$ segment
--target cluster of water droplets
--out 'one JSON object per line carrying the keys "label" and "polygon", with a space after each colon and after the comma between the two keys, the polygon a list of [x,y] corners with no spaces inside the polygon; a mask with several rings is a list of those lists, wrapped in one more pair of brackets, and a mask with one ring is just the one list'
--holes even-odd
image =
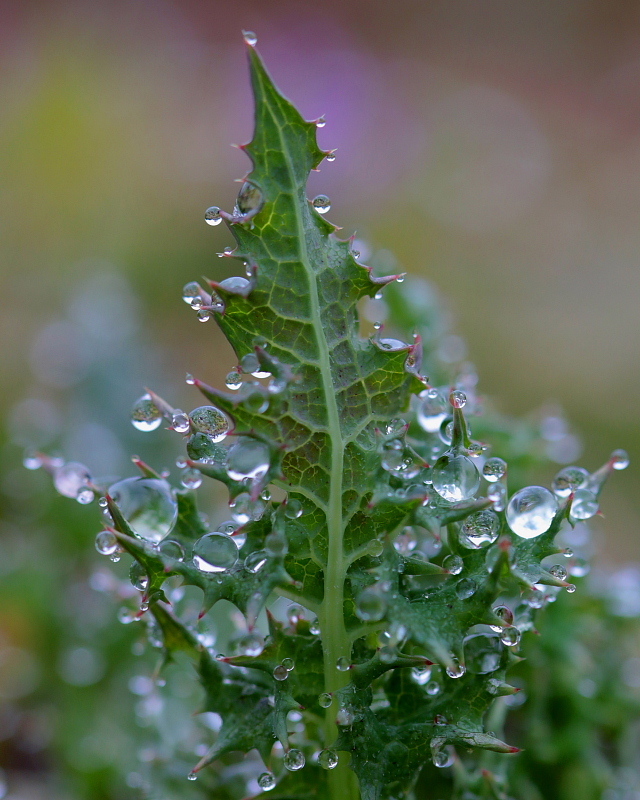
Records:
{"label": "cluster of water droplets", "polygon": [[[212,313],[216,312],[220,312],[224,310],[224,304],[221,298],[213,290],[210,292],[202,288],[199,283],[192,281],[184,285],[182,292],[182,299],[196,312],[198,320],[202,322],[207,322],[210,318]],[[207,220],[210,224],[219,224],[215,221],[216,217],[212,217],[211,221]],[[219,214],[219,209],[213,208],[207,210],[207,215],[215,209]]]}

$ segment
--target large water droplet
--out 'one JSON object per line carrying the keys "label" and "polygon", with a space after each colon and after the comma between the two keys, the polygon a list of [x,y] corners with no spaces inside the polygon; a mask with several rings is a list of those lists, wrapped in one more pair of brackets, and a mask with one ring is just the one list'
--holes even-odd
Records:
{"label": "large water droplet", "polygon": [[265,565],[268,559],[268,553],[264,550],[257,550],[249,554],[246,558],[244,564],[244,569],[253,574],[259,572]]}
{"label": "large water droplet", "polygon": [[474,581],[467,579],[461,579],[456,586],[456,593],[459,598],[463,600],[469,598],[473,596],[477,590],[477,585]]}
{"label": "large water droplet", "polygon": [[252,657],[256,657],[260,655],[264,649],[265,643],[263,637],[259,634],[254,632],[250,632],[240,636],[239,638],[234,641],[234,649],[237,654]]}
{"label": "large water droplet", "polygon": [[417,421],[424,430],[429,433],[436,433],[440,428],[443,421],[448,414],[448,409],[446,401],[443,395],[436,389],[430,389],[420,393],[420,401],[417,410]]}
{"label": "large water droplet", "polygon": [[206,534],[199,538],[193,546],[194,564],[198,569],[204,572],[221,572],[231,569],[238,560],[238,549],[233,539],[228,535],[218,532]]}
{"label": "large water droplet", "polygon": [[270,452],[268,446],[264,443],[251,437],[243,437],[229,450],[226,463],[227,474],[233,479],[239,481],[249,478],[253,480],[259,479],[265,475],[269,467],[270,461]]}
{"label": "large water droplet", "polygon": [[116,536],[110,531],[103,530],[96,535],[95,544],[96,550],[103,555],[111,555],[117,551],[118,547],[118,542]]}
{"label": "large water droplet", "polygon": [[235,369],[227,374],[225,381],[227,388],[234,391],[238,390],[242,387],[243,379],[242,374]]}
{"label": "large water droplet", "polygon": [[511,647],[518,645],[520,641],[521,637],[521,632],[517,627],[513,626],[508,626],[503,629],[500,635],[500,639],[504,645]]}
{"label": "large water droplet", "polygon": [[610,460],[611,466],[616,470],[623,470],[627,468],[629,464],[629,458],[628,454],[625,450],[621,449],[616,449],[612,454]]}
{"label": "large water droplet", "polygon": [[250,521],[255,521],[261,519],[266,508],[265,502],[259,498],[253,499],[249,493],[243,492],[234,499],[231,505],[231,517],[238,523],[243,525]]}
{"label": "large water droplet", "polygon": [[590,491],[586,489],[579,489],[575,491],[571,504],[570,515],[575,519],[583,520],[588,519],[596,515],[599,509],[598,501],[595,495]]}
{"label": "large water droplet", "polygon": [[493,511],[486,509],[474,513],[467,517],[462,526],[460,531],[459,540],[462,545],[470,549],[478,549],[497,540],[499,534],[500,522],[498,517]]}
{"label": "large water droplet", "polygon": [[336,667],[338,671],[345,672],[349,670],[351,665],[350,659],[345,656],[339,657],[336,663]]}
{"label": "large water droplet", "polygon": [[319,695],[318,700],[319,705],[323,708],[328,708],[332,705],[333,699],[331,694],[325,692]]}
{"label": "large water droplet", "polygon": [[182,291],[182,300],[196,310],[203,305],[202,289],[197,282],[190,282],[185,284]]}
{"label": "large water droplet", "polygon": [[466,405],[467,399],[465,392],[458,390],[454,390],[450,393],[449,400],[452,407],[457,409],[461,409]]}
{"label": "large water droplet", "polygon": [[150,396],[147,392],[139,398],[135,403],[131,412],[131,422],[136,429],[141,431],[148,432],[155,430],[161,425],[163,417],[162,413],[155,404]]}
{"label": "large water droplet", "polygon": [[296,771],[302,769],[306,763],[304,754],[299,750],[295,749],[291,749],[284,755],[284,766],[291,771]]}
{"label": "large water droplet", "polygon": [[206,223],[211,226],[217,226],[222,222],[222,218],[220,212],[220,208],[216,206],[212,206],[206,209],[204,217]]}
{"label": "large water droplet", "polygon": [[171,530],[177,517],[177,505],[170,486],[166,481],[159,479],[144,478],[140,477],[124,479],[111,486],[108,492],[135,533],[142,538],[155,543],[160,542]]}
{"label": "large water droplet", "polygon": [[554,478],[552,484],[552,489],[556,496],[563,498],[567,497],[586,481],[589,477],[588,471],[582,467],[574,466],[568,466],[559,471]]}
{"label": "large water droplet", "polygon": [[276,784],[276,780],[273,774],[269,772],[264,772],[258,777],[257,781],[258,785],[262,791],[270,791],[275,788]]}
{"label": "large water droplet", "polygon": [[338,764],[339,759],[338,755],[335,751],[328,749],[324,749],[318,754],[317,759],[318,763],[323,769],[330,770],[335,768]]}
{"label": "large water droplet", "polygon": [[376,340],[379,347],[384,350],[392,352],[399,351],[407,348],[407,344],[400,340],[393,338],[382,338]]}
{"label": "large water droplet", "polygon": [[502,459],[498,457],[492,457],[486,461],[483,467],[483,475],[487,481],[493,483],[503,478],[507,470],[507,463]]}
{"label": "large water droplet", "polygon": [[288,677],[288,672],[289,672],[283,664],[279,664],[274,668],[273,672],[273,676],[275,680],[280,681],[285,681]]}
{"label": "large water droplet", "polygon": [[363,621],[378,621],[382,619],[386,611],[386,602],[381,592],[374,587],[369,587],[360,592],[356,600],[356,615]]}
{"label": "large water droplet", "polygon": [[512,531],[519,536],[526,539],[534,538],[544,533],[549,529],[557,511],[557,502],[552,493],[544,487],[530,486],[519,491],[510,499],[506,512],[507,522]]}
{"label": "large water droplet", "polygon": [[321,194],[315,197],[312,202],[313,207],[321,214],[326,214],[330,210],[331,204],[329,197],[325,195]]}
{"label": "large water droplet", "polygon": [[172,429],[179,433],[184,434],[190,432],[190,423],[189,416],[185,412],[180,409],[175,409],[172,418]]}
{"label": "large water droplet", "polygon": [[73,499],[77,499],[80,492],[83,491],[91,480],[91,476],[86,466],[77,462],[69,462],[56,468],[53,475],[53,481],[55,489],[62,495]]}
{"label": "large water droplet", "polygon": [[226,436],[230,426],[229,421],[222,411],[213,406],[204,406],[194,409],[189,415],[192,428],[196,431],[206,434],[215,443],[222,441]]}
{"label": "large water droplet", "polygon": [[469,458],[463,455],[455,455],[451,453],[446,453],[437,460],[432,471],[432,477],[433,487],[442,498],[450,502],[458,502],[468,499],[474,495],[479,486],[480,478],[477,468]]}
{"label": "large water droplet", "polygon": [[442,566],[452,575],[457,575],[461,573],[464,566],[463,560],[459,555],[451,554],[444,558]]}
{"label": "large water droplet", "polygon": [[454,762],[454,756],[451,748],[444,748],[446,749],[438,750],[432,754],[432,761],[434,765],[439,768],[446,768],[452,766]]}
{"label": "large water droplet", "polygon": [[445,668],[446,674],[451,678],[456,679],[460,678],[465,675],[466,670],[466,666],[458,661],[457,658],[452,659],[452,663]]}
{"label": "large water droplet", "polygon": [[254,212],[262,206],[263,196],[262,191],[256,186],[250,182],[246,181],[242,186],[236,200],[236,210],[239,214],[244,215]]}

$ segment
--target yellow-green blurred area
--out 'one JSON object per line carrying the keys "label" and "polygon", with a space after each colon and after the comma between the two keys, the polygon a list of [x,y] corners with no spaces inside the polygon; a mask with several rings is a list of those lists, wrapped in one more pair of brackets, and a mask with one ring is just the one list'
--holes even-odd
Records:
{"label": "yellow-green blurred area", "polygon": [[[630,0],[397,0],[300,2],[151,0],[4,2],[0,4],[0,327],[2,337],[0,401],[6,420],[3,450],[0,636],[15,661],[0,661],[0,683],[15,744],[0,745],[3,762],[17,764],[23,777],[10,796],[16,800],[39,796],[30,775],[49,774],[49,751],[75,658],[85,669],[87,687],[108,679],[110,658],[129,651],[134,635],[110,633],[109,653],[95,654],[89,635],[99,638],[116,609],[83,588],[94,563],[95,511],[53,498],[44,476],[22,471],[23,447],[51,448],[104,474],[133,474],[128,457],[135,451],[161,468],[172,464],[180,445],[166,432],[149,437],[133,430],[127,418],[131,404],[149,383],[173,405],[191,409],[199,400],[184,382],[185,370],[219,386],[235,358],[212,320],[202,326],[180,298],[183,283],[205,276],[220,280],[242,267],[216,256],[232,239],[226,230],[205,225],[204,210],[213,203],[231,211],[248,159],[228,144],[251,138],[251,102],[241,29],[256,30],[261,51],[276,82],[310,119],[327,115],[318,141],[338,153],[310,181],[309,196],[324,192],[333,200],[329,218],[345,231],[395,254],[403,270],[430,279],[448,299],[480,378],[480,387],[505,413],[531,414],[545,404],[561,406],[585,445],[576,463],[595,470],[617,446],[629,450],[632,467],[609,482],[603,497],[604,520],[598,521],[601,564],[639,561],[640,377],[640,6]],[[59,797],[111,797],[105,777],[117,755],[108,751],[88,795],[65,784]],[[101,710],[99,695],[76,702],[63,736]],[[70,770],[87,771],[91,758],[71,747]],[[58,605],[50,599],[69,581],[79,588]],[[74,634],[62,646],[56,626]]]}

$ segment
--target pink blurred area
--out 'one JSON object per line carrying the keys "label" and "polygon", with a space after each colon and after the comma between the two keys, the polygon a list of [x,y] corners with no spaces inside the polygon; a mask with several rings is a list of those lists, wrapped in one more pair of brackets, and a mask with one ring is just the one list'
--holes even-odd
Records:
{"label": "pink blurred area", "polygon": [[[165,354],[181,397],[184,369],[219,382],[234,360],[212,324],[199,327],[179,298],[182,284],[201,275],[224,276],[215,254],[231,241],[225,230],[205,226],[202,211],[211,204],[230,207],[247,164],[243,154],[227,145],[250,137],[250,96],[240,30],[251,29],[276,81],[309,118],[328,117],[319,135],[321,146],[337,149],[337,159],[311,178],[310,195],[322,192],[332,197],[331,220],[397,255],[404,269],[432,280],[450,300],[487,394],[498,397],[504,411],[526,413],[550,400],[559,402],[585,439],[584,467],[596,469],[615,447],[627,447],[636,463],[640,454],[638,353],[640,340],[640,7],[629,0],[549,0],[540,3],[481,0],[322,2],[189,2],[152,0],[101,2],[4,2],[0,7],[0,132],[1,332],[3,340],[1,404],[8,410],[27,395],[56,404],[67,402],[82,371],[58,384],[42,366],[51,362],[51,329],[64,345],[69,330],[58,327],[88,271],[122,275],[138,299],[138,329]],[[638,477],[633,465],[607,489],[604,556],[609,560],[640,559]],[[123,426],[132,399],[123,397]],[[145,364],[140,364],[140,386],[145,384]]]}

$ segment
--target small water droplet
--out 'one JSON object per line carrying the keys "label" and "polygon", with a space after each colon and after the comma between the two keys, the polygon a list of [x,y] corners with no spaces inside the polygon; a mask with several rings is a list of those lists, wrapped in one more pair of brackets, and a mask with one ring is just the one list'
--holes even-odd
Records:
{"label": "small water droplet", "polygon": [[268,559],[268,555],[265,550],[258,550],[249,554],[244,561],[244,569],[250,573],[255,574],[263,568]]}
{"label": "small water droplet", "polygon": [[85,489],[91,480],[91,476],[86,466],[77,462],[69,462],[56,468],[53,475],[53,484],[58,493],[66,497],[73,499],[77,499],[79,493]]}
{"label": "small water droplet", "polygon": [[320,635],[321,631],[321,630],[320,626],[316,618],[310,625],[309,630],[312,635],[316,636]]}
{"label": "small water droplet", "polygon": [[257,38],[256,34],[252,31],[244,31],[243,29],[242,33],[245,43],[254,48],[257,43]]}
{"label": "small water droplet", "polygon": [[554,478],[552,482],[552,488],[555,495],[562,498],[568,497],[573,492],[586,482],[589,477],[588,471],[582,467],[572,466],[568,466],[559,471]]}
{"label": "small water droplet", "polygon": [[336,156],[334,152],[330,152],[325,156],[325,160],[328,162],[334,162],[336,158]]}
{"label": "small water droplet", "polygon": [[194,564],[201,572],[222,572],[231,569],[238,560],[238,549],[233,539],[228,535],[218,532],[206,534],[199,538],[193,546]]}
{"label": "small water droplet", "polygon": [[283,681],[287,679],[289,672],[283,664],[279,664],[274,668],[273,672],[273,676],[275,680],[279,681]]}
{"label": "small water droplet", "polygon": [[211,226],[215,226],[219,225],[222,221],[221,213],[220,212],[220,208],[216,206],[212,206],[206,209],[204,217],[206,223]]}
{"label": "small water droplet", "polygon": [[374,586],[366,588],[359,594],[356,600],[356,616],[363,621],[379,621],[384,617],[387,605],[386,601],[380,590]]}
{"label": "small water droplet", "polygon": [[177,408],[172,415],[172,429],[179,433],[184,434],[189,433],[190,427],[190,423],[189,416],[183,411]]}
{"label": "small water droplet", "polygon": [[505,646],[513,647],[519,644],[521,637],[521,631],[516,627],[511,625],[511,626],[504,627],[500,633],[500,639]]}
{"label": "small water droplet", "polygon": [[[508,625],[511,625],[513,621],[513,613],[507,606],[501,605],[493,608],[493,613],[502,620]],[[504,626],[498,625],[490,625],[491,629],[496,632],[500,633],[503,629]]]}
{"label": "small water droplet", "polygon": [[463,559],[459,555],[449,554],[443,561],[442,565],[449,573],[453,575],[457,575],[461,573],[463,569],[464,565]]}
{"label": "small water droplet", "polygon": [[227,374],[225,381],[227,388],[234,391],[240,389],[243,382],[243,378],[241,373],[235,370],[233,370]]}
{"label": "small water droplet", "polygon": [[572,503],[571,501],[570,515],[575,519],[583,520],[591,518],[597,514],[599,507],[598,501],[595,495],[590,491],[586,489],[579,489],[574,492]]}
{"label": "small water droplet", "polygon": [[467,400],[467,396],[463,391],[459,390],[455,390],[450,393],[449,397],[449,401],[452,407],[458,409],[463,408],[466,404]]}
{"label": "small water droplet", "polygon": [[422,667],[416,667],[411,670],[411,677],[414,682],[420,686],[424,686],[429,683],[432,671],[431,667],[426,666]]}
{"label": "small water droplet", "polygon": [[313,207],[321,214],[327,214],[331,207],[331,203],[329,197],[325,195],[321,194],[315,197],[312,202]]}
{"label": "small water droplet", "polygon": [[630,462],[628,454],[625,450],[621,449],[617,449],[611,454],[610,461],[612,467],[616,470],[623,470],[627,468]]}
{"label": "small water droplet", "polygon": [[103,555],[110,555],[116,552],[118,548],[118,542],[116,537],[112,532],[104,530],[100,532],[96,535],[95,544],[96,550]]}
{"label": "small water droplet", "polygon": [[95,498],[95,494],[92,489],[86,488],[82,488],[78,493],[76,497],[77,502],[83,505],[91,504]]}
{"label": "small water droplet", "polygon": [[315,123],[318,128],[322,128],[325,127],[326,123],[326,119],[325,119],[324,115],[317,119]]}
{"label": "small water droplet", "polygon": [[526,539],[537,537],[549,529],[557,511],[557,501],[551,492],[543,487],[531,486],[523,489],[513,495],[507,507],[506,515],[508,524],[512,531],[519,536]]}
{"label": "small water droplet", "polygon": [[446,768],[452,766],[454,762],[453,752],[448,748],[446,749],[438,750],[432,754],[432,761],[434,765],[439,768]]}
{"label": "small water droplet", "polygon": [[191,490],[197,489],[202,483],[202,474],[196,469],[190,468],[183,471],[181,478],[181,483],[184,488]]}
{"label": "small water droplet", "polygon": [[197,773],[196,773],[192,771],[188,774],[187,778],[189,781],[193,781],[197,780],[198,776]]}
{"label": "small water droplet", "polygon": [[488,499],[492,501],[494,511],[499,512],[504,511],[505,507],[506,507],[507,493],[506,487],[501,483],[497,483],[490,487],[487,493]]}
{"label": "small water droplet", "polygon": [[475,582],[468,579],[462,579],[456,586],[456,592],[457,596],[461,599],[467,599],[473,596],[477,589],[477,585]]}
{"label": "small water droplet", "polygon": [[319,695],[318,700],[319,705],[323,708],[328,708],[332,705],[333,699],[332,695],[328,693],[324,692]]}
{"label": "small water droplet", "polygon": [[576,586],[573,584],[568,584],[565,588],[568,593],[574,593],[576,590]]}
{"label": "small water droplet", "polygon": [[303,768],[306,762],[304,754],[299,750],[295,749],[291,749],[284,755],[284,765],[287,770],[292,771],[297,771]]}
{"label": "small water droplet", "polygon": [[499,535],[500,521],[497,515],[491,510],[486,509],[471,514],[463,523],[460,531],[459,540],[462,545],[470,549],[479,549],[485,545],[494,543],[497,539]]}
{"label": "small water droplet", "polygon": [[465,665],[459,662],[458,659],[452,659],[453,663],[445,668],[446,674],[451,678],[456,679],[460,678],[465,675],[466,669]]}
{"label": "small water droplet", "polygon": [[491,483],[494,483],[503,478],[507,470],[507,463],[502,459],[498,457],[488,458],[483,467],[483,475],[486,480]]}
{"label": "small water droplet", "polygon": [[234,641],[234,649],[237,654],[252,657],[257,657],[263,652],[265,644],[263,637],[259,634],[254,632],[250,632],[243,635]]}
{"label": "small water droplet", "polygon": [[336,667],[339,671],[344,672],[350,670],[351,662],[349,658],[345,656],[339,657],[336,663]]}
{"label": "small water droplet", "polygon": [[293,659],[288,657],[283,659],[282,660],[282,664],[288,672],[292,671],[295,667],[295,663]]}
{"label": "small water droplet", "polygon": [[468,499],[474,495],[479,486],[480,478],[477,468],[469,458],[463,455],[456,455],[452,453],[444,453],[436,462],[432,471],[433,488],[441,497],[449,502],[458,502]]}
{"label": "small water droplet", "polygon": [[195,384],[195,380],[194,376],[189,373],[186,373],[185,379],[185,383],[188,385],[193,385]]}
{"label": "small water droplet", "polygon": [[23,460],[23,466],[27,469],[32,470],[36,470],[42,467],[43,463],[42,459],[39,455],[32,453],[26,453]]}
{"label": "small water droplet", "polygon": [[190,282],[185,284],[182,291],[182,300],[193,308],[201,308],[203,301],[203,290],[197,282]]}
{"label": "small water droplet", "polygon": [[403,283],[405,279],[405,275],[403,274],[401,274],[396,277],[396,281],[398,284],[402,284]]}
{"label": "small water droplet", "polygon": [[435,696],[440,693],[441,689],[440,684],[436,681],[430,681],[426,686],[426,690],[427,694],[431,696]]}
{"label": "small water droplet", "polygon": [[338,764],[339,759],[338,755],[335,751],[328,749],[324,749],[318,753],[317,759],[318,763],[323,769],[330,770],[335,768]]}
{"label": "small water droplet", "polygon": [[284,511],[286,517],[290,519],[296,519],[302,516],[303,510],[302,504],[299,500],[294,498],[291,498],[287,500]]}
{"label": "small water droplet", "polygon": [[567,571],[565,567],[561,565],[555,565],[549,568],[549,573],[560,580],[565,580],[567,576]]}
{"label": "small water droplet", "polygon": [[367,550],[368,555],[375,558],[379,557],[382,553],[384,548],[382,542],[377,539],[373,539],[369,544]]}

